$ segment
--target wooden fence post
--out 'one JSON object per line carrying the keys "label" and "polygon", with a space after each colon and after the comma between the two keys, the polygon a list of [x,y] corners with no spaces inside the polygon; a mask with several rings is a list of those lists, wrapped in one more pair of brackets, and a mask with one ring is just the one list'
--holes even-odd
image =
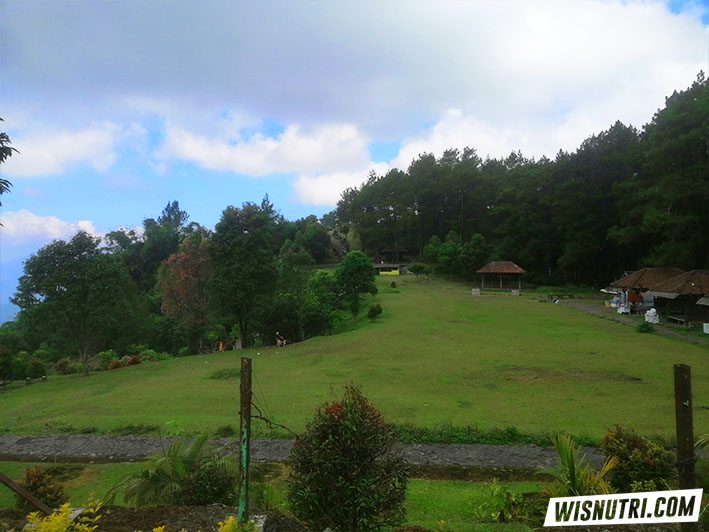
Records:
{"label": "wooden fence post", "polygon": [[237,517],[239,522],[244,523],[249,519],[249,477],[251,425],[252,378],[252,368],[251,364],[252,360],[250,357],[241,357],[240,384],[240,463],[241,483],[239,496],[238,513]]}
{"label": "wooden fence post", "polygon": [[[691,393],[691,366],[684,364],[674,364],[674,371],[676,432],[677,454],[677,465],[679,480],[679,489],[692,489],[696,488],[695,477],[695,465],[692,400]],[[696,523],[680,523],[681,532],[687,532],[696,530]]]}
{"label": "wooden fence post", "polygon": [[40,500],[30,492],[10,479],[10,478],[0,472],[0,483],[4,484],[32,505],[47,515],[51,515],[53,511],[50,507]]}

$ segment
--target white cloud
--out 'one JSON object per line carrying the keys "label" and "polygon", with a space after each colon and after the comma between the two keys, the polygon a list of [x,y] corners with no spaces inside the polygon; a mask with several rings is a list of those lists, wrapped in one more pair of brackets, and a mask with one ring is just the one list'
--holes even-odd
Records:
{"label": "white cloud", "polygon": [[232,172],[253,176],[261,176],[274,173],[344,171],[361,168],[368,161],[367,140],[353,124],[332,124],[320,126],[310,131],[304,131],[302,127],[296,124],[287,126],[284,132],[274,137],[257,134],[232,141],[225,138],[208,137],[194,134],[174,126],[168,126],[165,141],[157,155],[161,160],[179,159],[193,162],[206,169]]}
{"label": "white cloud", "polygon": [[380,175],[386,173],[390,166],[386,163],[371,163],[366,169],[353,172],[338,172],[316,175],[301,175],[295,180],[293,185],[295,190],[296,200],[302,204],[309,205],[327,206],[336,204],[340,197],[341,192],[348,188],[358,187],[366,181],[371,170]]}
{"label": "white cloud", "polygon": [[96,230],[93,222],[86,220],[71,222],[64,221],[54,216],[39,216],[27,210],[22,210],[0,214],[0,221],[3,225],[0,229],[0,237],[4,244],[19,245],[34,242],[39,244],[57,239],[66,239],[71,237],[79,231],[84,231],[95,236],[104,236]]}
{"label": "white cloud", "polygon": [[116,160],[115,146],[127,137],[144,134],[144,130],[138,126],[119,126],[113,123],[108,122],[92,127],[76,131],[53,129],[35,132],[39,129],[36,125],[32,127],[33,132],[12,136],[12,144],[19,152],[6,160],[3,170],[6,175],[15,178],[50,176],[60,174],[75,165],[88,164],[98,171],[106,171]]}
{"label": "white cloud", "polygon": [[423,153],[432,153],[439,158],[446,149],[453,148],[461,150],[466,147],[475,148],[480,156],[503,157],[518,149],[524,151],[530,144],[528,135],[520,129],[506,128],[497,128],[483,122],[477,118],[458,109],[449,109],[442,116],[436,124],[416,136],[404,140],[395,159],[391,161],[391,165],[405,171],[413,160]]}

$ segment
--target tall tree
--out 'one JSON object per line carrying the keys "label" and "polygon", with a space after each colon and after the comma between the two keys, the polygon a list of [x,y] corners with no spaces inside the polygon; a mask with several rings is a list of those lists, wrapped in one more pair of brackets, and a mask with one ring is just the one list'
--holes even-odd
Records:
{"label": "tall tree", "polygon": [[292,301],[295,312],[299,337],[301,341],[305,340],[305,321],[306,291],[311,272],[311,267],[314,263],[314,259],[306,250],[289,240],[282,247],[278,263],[279,283],[279,297],[287,297]]}
{"label": "tall tree", "polygon": [[212,275],[212,267],[208,249],[208,243],[199,232],[194,232],[183,240],[177,252],[171,255],[159,269],[156,290],[162,300],[161,309],[166,315],[177,318],[187,333],[192,348],[201,350],[205,332],[209,325],[208,310],[208,284]]}
{"label": "tall tree", "polygon": [[348,307],[356,321],[360,308],[360,294],[375,291],[375,271],[371,262],[363,252],[359,251],[350,251],[338,265],[335,272],[336,282],[339,287],[345,295]]}
{"label": "tall tree", "polygon": [[133,327],[132,308],[132,296],[136,291],[119,258],[105,253],[99,246],[100,240],[84,232],[79,232],[69,241],[56,241],[42,248],[24,263],[24,275],[20,277],[17,291],[11,301],[21,309],[22,317],[28,321],[30,329],[39,337],[46,339],[55,346],[73,351],[84,364],[88,357],[102,348],[110,346],[110,342],[124,330]]}
{"label": "tall tree", "polygon": [[211,289],[212,297],[215,308],[229,324],[238,324],[242,347],[247,347],[251,342],[249,327],[255,309],[260,300],[268,297],[272,293],[277,275],[272,249],[273,245],[273,236],[277,222],[277,215],[268,200],[264,199],[260,206],[252,203],[244,203],[241,208],[230,206],[223,211],[220,221],[216,224],[212,244],[210,248],[214,267],[214,275]]}

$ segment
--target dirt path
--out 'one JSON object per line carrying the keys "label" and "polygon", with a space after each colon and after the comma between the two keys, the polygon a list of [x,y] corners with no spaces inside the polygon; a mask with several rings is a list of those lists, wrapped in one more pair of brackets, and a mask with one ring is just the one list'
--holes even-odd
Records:
{"label": "dirt path", "polygon": [[[24,435],[0,434],[0,460],[78,462],[116,462],[141,461],[151,454],[169,446],[171,439],[146,436],[129,436],[125,437],[92,435]],[[553,449],[535,446],[511,446],[474,444],[401,444],[396,451],[410,464],[416,466],[464,466],[482,468],[534,469],[553,467],[556,463],[556,454]],[[288,455],[293,442],[289,440],[252,440],[252,458],[256,461],[284,461]],[[593,465],[600,465],[602,458],[596,449],[585,450]],[[225,438],[218,441],[234,452],[238,451],[238,442],[234,439]]]}
{"label": "dirt path", "polygon": [[[561,303],[572,308],[607,319],[635,327],[638,323],[638,321],[623,315],[618,314],[615,309],[608,309],[595,304],[581,301],[567,300],[562,300]],[[672,338],[698,345],[709,346],[709,338],[703,338],[682,332],[683,331],[664,325],[654,324],[655,334]]]}

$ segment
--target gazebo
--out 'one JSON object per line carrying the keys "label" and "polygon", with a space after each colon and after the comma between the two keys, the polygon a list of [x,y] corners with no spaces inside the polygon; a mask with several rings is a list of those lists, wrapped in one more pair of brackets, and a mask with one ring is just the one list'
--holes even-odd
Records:
{"label": "gazebo", "polygon": [[504,289],[504,288],[521,290],[521,277],[526,271],[511,261],[493,261],[479,269],[476,273],[481,275],[481,289],[486,289],[485,282],[487,279],[488,283],[487,288],[495,288]]}
{"label": "gazebo", "polygon": [[688,325],[690,321],[707,321],[707,310],[709,291],[709,270],[693,270],[676,276],[654,286],[650,292],[654,296],[659,299],[660,310],[669,320]]}

